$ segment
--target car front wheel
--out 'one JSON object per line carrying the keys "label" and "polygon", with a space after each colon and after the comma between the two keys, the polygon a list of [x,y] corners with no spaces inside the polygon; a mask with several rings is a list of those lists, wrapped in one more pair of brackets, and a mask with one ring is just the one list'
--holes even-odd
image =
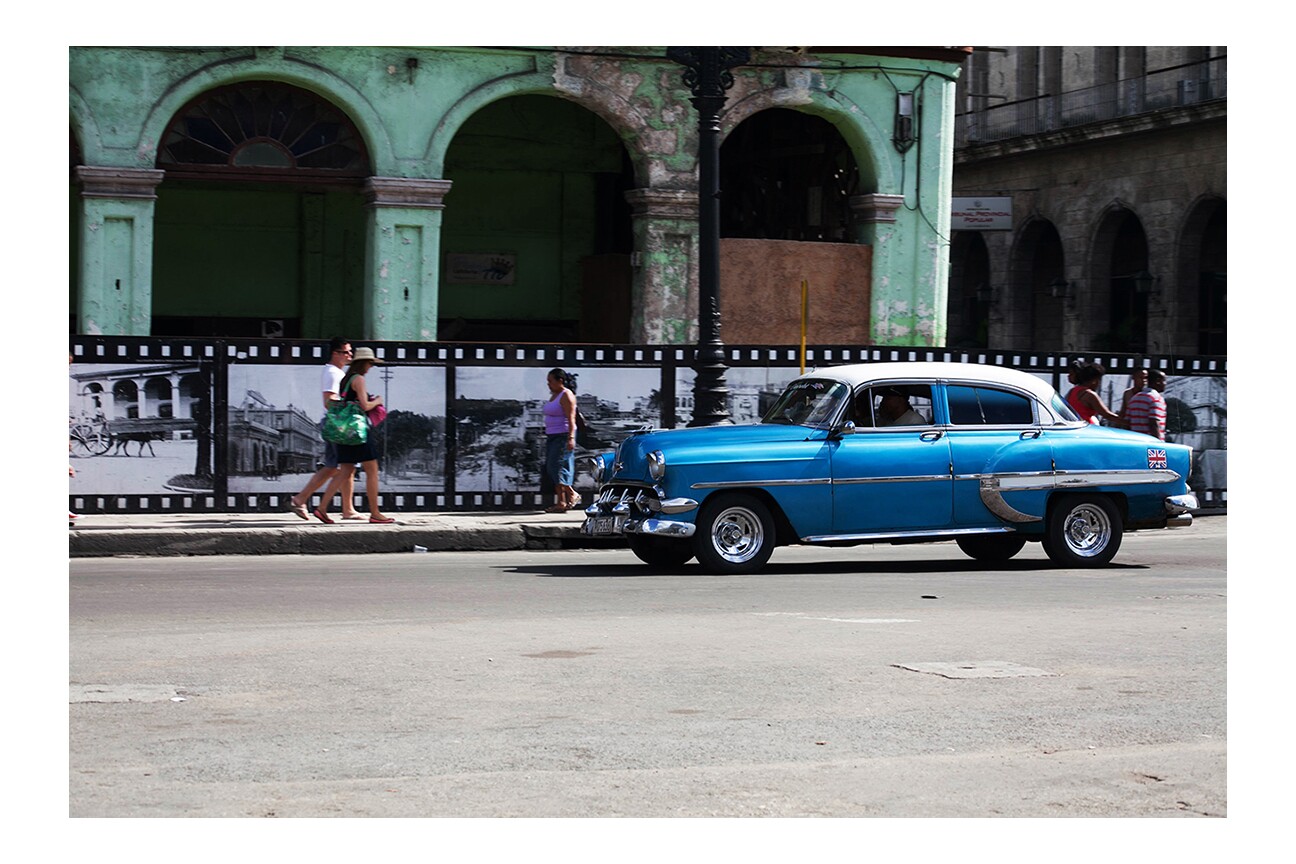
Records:
{"label": "car front wheel", "polygon": [[1043,541],[1045,552],[1054,562],[1065,567],[1100,567],[1109,563],[1120,547],[1123,535],[1123,526],[1119,511],[1109,498],[1099,495],[1076,495],[1064,497],[1051,511]]}
{"label": "car front wheel", "polygon": [[694,549],[699,562],[708,572],[720,574],[750,573],[759,569],[770,559],[775,543],[775,528],[773,519],[767,507],[756,498],[745,495],[721,495],[707,501],[700,512],[694,537]]}

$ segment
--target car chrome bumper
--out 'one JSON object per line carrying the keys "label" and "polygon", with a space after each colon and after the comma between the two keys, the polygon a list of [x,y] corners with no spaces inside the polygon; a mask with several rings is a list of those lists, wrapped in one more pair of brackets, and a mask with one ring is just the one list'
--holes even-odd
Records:
{"label": "car chrome bumper", "polygon": [[1168,516],[1166,527],[1186,527],[1192,525],[1193,519],[1190,511],[1198,509],[1199,503],[1196,495],[1190,492],[1185,494],[1166,497],[1164,506]]}
{"label": "car chrome bumper", "polygon": [[633,534],[660,537],[685,538],[692,537],[697,527],[692,523],[652,518],[638,519],[615,515],[592,513],[595,508],[588,508],[587,517],[581,527],[581,533],[588,536],[614,537]]}

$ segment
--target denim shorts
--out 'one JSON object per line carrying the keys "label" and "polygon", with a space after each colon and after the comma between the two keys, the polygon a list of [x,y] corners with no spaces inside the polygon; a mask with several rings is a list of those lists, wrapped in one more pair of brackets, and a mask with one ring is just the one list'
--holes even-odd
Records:
{"label": "denim shorts", "polygon": [[546,435],[546,457],[545,466],[548,477],[557,485],[572,486],[574,479],[574,452],[566,448],[568,433]]}

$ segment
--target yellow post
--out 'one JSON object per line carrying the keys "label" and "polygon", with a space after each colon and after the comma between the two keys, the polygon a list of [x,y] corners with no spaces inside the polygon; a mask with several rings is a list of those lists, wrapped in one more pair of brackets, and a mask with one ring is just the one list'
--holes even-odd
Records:
{"label": "yellow post", "polygon": [[806,362],[806,341],[808,314],[808,280],[801,280],[801,317],[800,340],[800,368],[801,374],[805,374]]}

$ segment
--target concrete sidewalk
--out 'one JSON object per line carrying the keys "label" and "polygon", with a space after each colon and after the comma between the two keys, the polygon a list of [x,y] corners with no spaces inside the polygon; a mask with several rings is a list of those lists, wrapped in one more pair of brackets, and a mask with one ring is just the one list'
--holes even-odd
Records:
{"label": "concrete sidewalk", "polygon": [[338,521],[329,526],[316,520],[304,521],[290,513],[213,514],[81,514],[69,532],[69,557],[314,554],[345,554],[432,551],[466,551],[624,546],[624,541],[587,539],[579,533],[584,514],[581,508],[560,515],[540,511],[392,513],[398,523],[390,525]]}

